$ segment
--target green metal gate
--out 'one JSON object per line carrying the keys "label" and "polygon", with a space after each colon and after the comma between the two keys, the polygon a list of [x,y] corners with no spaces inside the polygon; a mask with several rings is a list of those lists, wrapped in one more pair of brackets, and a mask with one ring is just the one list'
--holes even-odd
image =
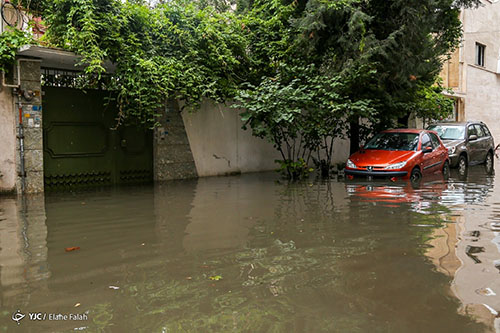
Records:
{"label": "green metal gate", "polygon": [[116,106],[112,104],[105,106],[105,98],[109,96],[110,91],[94,90],[82,90],[72,88],[43,86],[43,134],[44,156],[44,180],[46,189],[131,183],[144,183],[153,181],[153,139],[151,130],[127,126],[122,126],[115,130],[117,110]]}

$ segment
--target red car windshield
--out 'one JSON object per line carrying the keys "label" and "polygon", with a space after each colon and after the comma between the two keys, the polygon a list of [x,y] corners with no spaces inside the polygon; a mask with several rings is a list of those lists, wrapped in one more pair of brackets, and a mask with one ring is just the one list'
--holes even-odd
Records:
{"label": "red car windshield", "polygon": [[384,132],[378,134],[371,139],[364,147],[364,149],[384,150],[399,151],[414,151],[417,149],[419,138],[419,134],[414,133],[394,132]]}

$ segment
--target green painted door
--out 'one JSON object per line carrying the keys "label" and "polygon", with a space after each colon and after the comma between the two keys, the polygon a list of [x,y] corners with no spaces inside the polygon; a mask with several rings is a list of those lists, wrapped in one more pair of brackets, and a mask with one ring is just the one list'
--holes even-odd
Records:
{"label": "green painted door", "polygon": [[44,87],[43,104],[44,181],[46,189],[57,188],[151,182],[153,178],[152,173],[153,166],[152,151],[152,130],[123,126],[115,130],[117,110],[116,106],[111,104],[105,107],[105,99],[110,93],[106,91],[92,90],[84,91],[72,88]]}

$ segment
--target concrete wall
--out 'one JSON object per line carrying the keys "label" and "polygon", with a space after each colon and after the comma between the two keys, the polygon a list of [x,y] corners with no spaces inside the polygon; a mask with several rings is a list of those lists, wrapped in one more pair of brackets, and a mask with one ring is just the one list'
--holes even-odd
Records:
{"label": "concrete wall", "polygon": [[[251,129],[245,130],[241,128],[243,124],[239,115],[239,111],[223,105],[205,101],[201,106],[200,110],[193,112],[183,111],[182,116],[196,166],[198,176],[226,175],[225,174],[275,170],[278,166],[274,161],[281,158],[281,156],[271,143],[259,138],[252,136]],[[349,141],[336,140],[334,149],[335,153],[334,163],[345,162],[349,154]]]}
{"label": "concrete wall", "polygon": [[500,143],[500,124],[499,120],[500,112],[500,75],[495,74],[470,66],[469,65],[467,80],[467,93],[465,101],[466,108],[465,111],[465,116],[466,120],[480,120],[486,123],[493,135],[496,143]]}
{"label": "concrete wall", "polygon": [[0,193],[5,192],[14,192],[16,188],[17,171],[16,164],[16,130],[15,126],[16,120],[15,114],[13,111],[13,97],[10,88],[0,87]]}
{"label": "concrete wall", "polygon": [[491,72],[496,72],[498,63],[500,47],[500,31],[499,27],[500,17],[500,3],[492,3],[486,0],[482,0],[482,6],[476,9],[468,9],[463,12],[462,18],[464,37],[463,51],[464,55],[462,60],[469,65],[475,66],[475,44],[478,43],[485,45],[485,62],[484,67],[478,67]]}
{"label": "concrete wall", "polygon": [[201,105],[201,109],[194,112],[183,111],[182,115],[190,145],[192,150],[197,171],[199,176],[223,175],[233,173],[259,171],[272,170],[276,168],[274,160],[281,157],[272,145],[261,139],[252,136],[250,131],[241,130],[241,122],[237,110],[207,101]]}

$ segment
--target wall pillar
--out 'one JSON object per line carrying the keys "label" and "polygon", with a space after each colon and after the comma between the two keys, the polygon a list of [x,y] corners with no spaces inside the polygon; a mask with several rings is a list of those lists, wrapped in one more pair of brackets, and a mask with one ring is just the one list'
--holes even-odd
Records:
{"label": "wall pillar", "polygon": [[[21,101],[24,133],[24,142],[25,186],[25,193],[35,193],[44,191],[43,154],[42,106],[41,85],[41,61],[34,59],[21,59],[17,62],[20,67],[20,97],[16,99],[16,103],[14,107],[16,122],[18,122],[19,105],[18,102]],[[19,141],[16,150],[18,170],[20,171]],[[18,175],[17,184],[17,193],[21,193],[21,177]],[[16,131],[18,130],[16,125]]]}
{"label": "wall pillar", "polygon": [[186,133],[183,120],[179,111],[179,106],[177,101],[168,101],[166,111],[163,115],[160,121],[161,126],[155,129],[154,138],[154,181],[162,181],[174,179],[181,179],[194,178],[198,177],[193,156]]}

